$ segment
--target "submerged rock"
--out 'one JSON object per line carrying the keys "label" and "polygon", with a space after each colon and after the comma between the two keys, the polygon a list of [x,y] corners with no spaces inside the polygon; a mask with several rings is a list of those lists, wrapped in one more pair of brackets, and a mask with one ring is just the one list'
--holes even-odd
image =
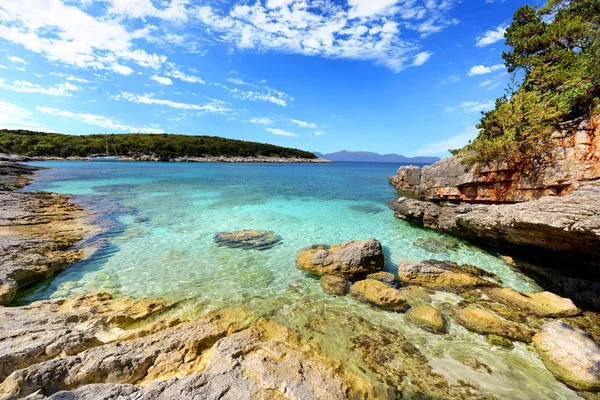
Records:
{"label": "submerged rock", "polygon": [[570,299],[564,298],[556,295],[550,292],[528,293],[524,293],[518,292],[510,288],[492,288],[485,291],[488,297],[493,300],[527,313],[539,317],[571,317],[580,314],[580,310],[576,307]]}
{"label": "submerged rock", "polygon": [[318,276],[331,275],[342,276],[348,278],[361,278],[368,274],[381,271],[384,265],[384,256],[381,244],[375,238],[361,241],[348,241],[338,245],[333,246],[321,245],[312,246],[299,252],[296,257],[296,267]]}
{"label": "submerged rock", "polygon": [[446,329],[445,325],[445,321],[440,312],[431,305],[417,305],[419,306],[412,307],[407,311],[406,316],[407,320],[413,324],[421,328],[434,333],[445,333]]}
{"label": "submerged rock", "polygon": [[342,296],[347,294],[349,290],[351,284],[348,280],[344,278],[339,276],[329,275],[325,275],[320,278],[320,282],[323,289],[327,294]]}
{"label": "submerged rock", "polygon": [[354,297],[363,302],[371,304],[381,308],[396,311],[404,311],[407,306],[406,299],[399,290],[390,287],[384,283],[373,279],[367,279],[354,283],[350,288],[350,294]]}
{"label": "submerged rock", "polygon": [[600,391],[600,347],[583,331],[561,321],[555,321],[544,324],[541,331],[534,336],[533,342],[545,365],[557,378],[572,388],[587,391]]}
{"label": "submerged rock", "polygon": [[483,279],[481,276],[488,276],[489,273],[473,266],[459,265],[455,263],[449,262],[431,260],[424,262],[415,262],[404,260],[400,262],[398,269],[398,279],[403,283],[427,287],[435,289],[441,289],[455,291],[462,291],[479,287],[486,287],[497,286],[497,283]]}
{"label": "submerged rock", "polygon": [[454,319],[460,324],[466,328],[473,331],[484,334],[491,334],[527,343],[530,342],[535,332],[528,329],[516,323],[501,319],[492,313],[472,304],[458,304],[460,305],[447,307]]}
{"label": "submerged rock", "polygon": [[414,243],[414,245],[422,248],[427,251],[431,253],[442,254],[449,254],[450,251],[458,248],[460,244],[459,240],[451,237],[443,238],[432,237],[430,238],[418,238]]}
{"label": "submerged rock", "polygon": [[421,287],[417,286],[407,286],[399,289],[399,290],[406,299],[407,303],[412,306],[431,303],[432,300],[431,297],[426,290]]}
{"label": "submerged rock", "polygon": [[378,272],[370,274],[366,276],[366,279],[370,279],[377,280],[391,287],[395,288],[398,284],[396,277],[392,273],[388,272],[380,271],[382,272]]}
{"label": "submerged rock", "polygon": [[239,231],[223,232],[215,233],[214,240],[217,244],[228,247],[233,248],[253,249],[260,250],[271,248],[282,240],[282,238],[272,231],[244,230]]}

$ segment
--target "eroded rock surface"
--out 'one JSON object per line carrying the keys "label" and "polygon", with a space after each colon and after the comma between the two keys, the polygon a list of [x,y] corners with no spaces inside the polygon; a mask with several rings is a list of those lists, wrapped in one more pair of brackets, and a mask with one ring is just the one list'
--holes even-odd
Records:
{"label": "eroded rock surface", "polygon": [[350,281],[340,276],[329,275],[325,275],[320,278],[320,282],[322,287],[325,292],[329,294],[341,296],[347,294],[351,285]]}
{"label": "eroded rock surface", "polygon": [[510,288],[492,288],[485,291],[488,297],[496,301],[532,315],[540,317],[570,317],[578,315],[581,311],[576,307],[570,299],[561,297],[549,292],[527,293],[518,292]]}
{"label": "eroded rock surface", "polygon": [[547,368],[559,379],[571,387],[579,390],[594,391],[600,391],[600,347],[583,331],[561,321],[555,321],[544,324],[540,332],[535,335],[533,339],[536,348]]}
{"label": "eroded rock surface", "polygon": [[431,260],[424,262],[415,262],[404,260],[400,262],[398,269],[398,277],[399,281],[405,284],[452,291],[462,291],[478,287],[493,287],[499,284],[482,278],[494,275],[475,267],[466,265],[460,265],[450,262]]}
{"label": "eroded rock surface", "polygon": [[262,250],[270,248],[279,243],[283,239],[273,231],[241,230],[241,231],[221,232],[215,234],[214,239],[217,244],[228,247],[235,248],[251,249]]}
{"label": "eroded rock surface", "polygon": [[[80,260],[84,256],[81,251],[68,249],[82,238],[91,228],[81,220],[87,214],[66,196],[57,194],[40,192],[34,193],[23,193],[0,190],[0,305],[8,304],[14,297],[18,288],[43,280],[70,263]],[[25,179],[23,175],[12,175],[16,169],[20,174],[31,172],[32,168],[15,164],[0,163],[0,174],[7,171],[13,182]]]}
{"label": "eroded rock surface", "polygon": [[381,271],[384,265],[384,256],[381,244],[375,238],[361,241],[348,241],[334,246],[318,245],[305,249],[299,252],[296,257],[296,264],[297,268],[304,270],[314,275],[320,276],[327,275],[333,275],[342,276],[351,279],[357,279],[363,277],[368,274]]}
{"label": "eroded rock surface", "polygon": [[350,294],[361,301],[367,303],[371,304],[383,309],[398,311],[402,311],[406,309],[407,305],[406,299],[399,290],[391,287],[380,281],[371,279],[367,279],[354,283],[350,288]]}
{"label": "eroded rock surface", "polygon": [[406,319],[413,324],[421,328],[434,333],[444,333],[446,329],[445,324],[445,320],[439,311],[431,305],[418,305],[409,309],[406,314]]}

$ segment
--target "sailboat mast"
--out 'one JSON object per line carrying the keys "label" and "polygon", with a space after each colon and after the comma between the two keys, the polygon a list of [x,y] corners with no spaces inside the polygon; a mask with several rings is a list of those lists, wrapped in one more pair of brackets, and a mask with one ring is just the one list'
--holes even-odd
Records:
{"label": "sailboat mast", "polygon": [[109,150],[108,145],[107,135],[105,134],[106,150],[106,155],[108,158],[109,154]]}

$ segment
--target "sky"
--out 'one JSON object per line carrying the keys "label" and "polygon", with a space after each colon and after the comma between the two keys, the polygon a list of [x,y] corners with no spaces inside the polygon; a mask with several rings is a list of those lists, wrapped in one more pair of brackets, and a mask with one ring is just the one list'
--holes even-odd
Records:
{"label": "sky", "polygon": [[78,134],[139,132],[221,136],[327,153],[343,150],[402,154],[408,156],[448,156],[447,150],[462,147],[477,135],[476,125],[483,111],[493,108],[494,100],[503,95],[510,79],[500,55],[505,48],[503,34],[517,8],[526,0],[286,0],[214,1],[192,0],[1,0],[0,5],[0,127]]}

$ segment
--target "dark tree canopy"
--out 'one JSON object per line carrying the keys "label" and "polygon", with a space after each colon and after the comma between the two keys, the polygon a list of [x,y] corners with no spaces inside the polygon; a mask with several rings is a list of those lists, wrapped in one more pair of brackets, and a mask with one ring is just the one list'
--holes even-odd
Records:
{"label": "dark tree canopy", "polygon": [[[191,157],[218,156],[233,157],[238,156],[249,157],[256,156],[313,159],[317,158],[312,153],[300,150],[266,144],[208,136],[193,136],[169,134],[111,134],[107,136],[111,154],[113,144],[118,154],[127,156],[146,155],[155,155],[162,160],[169,160],[173,158],[185,156]],[[0,152],[36,156],[69,157],[73,156],[84,157],[94,154],[106,154],[106,146],[105,135],[69,135],[21,130],[0,130]]]}
{"label": "dark tree canopy", "polygon": [[496,101],[495,109],[484,113],[478,127],[481,133],[467,149],[472,161],[486,161],[510,158],[526,152],[543,150],[549,134],[562,122],[580,117],[586,117],[599,112],[600,78],[600,0],[549,0],[542,8],[523,6],[515,12],[512,23],[505,32],[506,44],[510,49],[502,54],[508,71],[513,74],[513,82],[506,95]]}

